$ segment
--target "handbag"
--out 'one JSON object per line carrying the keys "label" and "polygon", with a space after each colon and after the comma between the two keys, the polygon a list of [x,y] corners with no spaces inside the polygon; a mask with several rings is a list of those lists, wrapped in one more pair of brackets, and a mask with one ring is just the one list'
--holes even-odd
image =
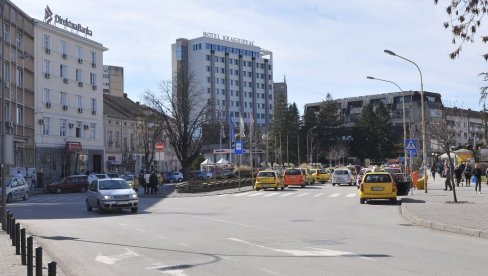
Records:
{"label": "handbag", "polygon": [[477,182],[477,178],[474,174],[471,178],[471,183],[476,183]]}

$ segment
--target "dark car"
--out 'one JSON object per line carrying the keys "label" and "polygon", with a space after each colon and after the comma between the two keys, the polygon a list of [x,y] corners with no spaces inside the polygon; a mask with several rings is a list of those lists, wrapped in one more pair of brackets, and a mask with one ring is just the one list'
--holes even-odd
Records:
{"label": "dark car", "polygon": [[49,191],[53,193],[70,192],[86,192],[88,188],[89,183],[88,182],[88,176],[84,175],[74,175],[66,177],[63,178],[59,181],[52,183],[48,185],[48,191]]}

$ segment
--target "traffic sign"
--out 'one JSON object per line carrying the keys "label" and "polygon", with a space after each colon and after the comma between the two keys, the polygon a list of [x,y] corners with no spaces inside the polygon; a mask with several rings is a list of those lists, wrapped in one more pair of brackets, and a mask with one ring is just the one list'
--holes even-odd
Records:
{"label": "traffic sign", "polygon": [[158,152],[162,152],[164,149],[164,145],[163,143],[159,143],[159,142],[155,144],[155,151]]}
{"label": "traffic sign", "polygon": [[243,152],[243,142],[241,141],[236,141],[235,144],[235,148],[234,150],[236,155],[241,155]]}
{"label": "traffic sign", "polygon": [[415,139],[405,139],[405,150],[410,151],[415,151],[416,153],[417,147],[417,140]]}

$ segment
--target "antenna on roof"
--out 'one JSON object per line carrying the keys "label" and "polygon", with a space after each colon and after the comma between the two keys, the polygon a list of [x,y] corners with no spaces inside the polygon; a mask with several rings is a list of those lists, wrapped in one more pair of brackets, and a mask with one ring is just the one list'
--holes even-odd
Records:
{"label": "antenna on roof", "polygon": [[284,75],[284,83],[286,83],[286,75]]}

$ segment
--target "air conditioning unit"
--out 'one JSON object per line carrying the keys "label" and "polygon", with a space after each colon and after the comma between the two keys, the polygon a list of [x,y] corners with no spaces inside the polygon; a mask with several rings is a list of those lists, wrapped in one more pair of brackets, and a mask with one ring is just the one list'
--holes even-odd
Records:
{"label": "air conditioning unit", "polygon": [[6,127],[9,128],[13,128],[15,124],[14,123],[13,121],[6,121],[5,124],[6,122]]}
{"label": "air conditioning unit", "polygon": [[63,105],[63,110],[68,110],[68,106],[67,105]]}
{"label": "air conditioning unit", "polygon": [[74,126],[74,124],[72,123],[70,123],[68,124],[69,128],[73,128]]}
{"label": "air conditioning unit", "polygon": [[97,90],[97,86],[95,85],[93,85],[92,88],[93,90]]}
{"label": "air conditioning unit", "polygon": [[84,85],[84,83],[80,81],[79,83],[78,81],[78,86],[81,87],[85,86]]}
{"label": "air conditioning unit", "polygon": [[51,49],[50,48],[46,48],[45,51],[47,54],[51,54]]}
{"label": "air conditioning unit", "polygon": [[92,115],[96,115],[96,110],[92,110]]}
{"label": "air conditioning unit", "polygon": [[9,81],[5,81],[5,88],[9,88],[10,86],[10,82]]}
{"label": "air conditioning unit", "polygon": [[39,119],[39,123],[40,125],[44,125],[44,120],[43,119]]}
{"label": "air conditioning unit", "polygon": [[78,61],[79,64],[83,64],[83,59],[81,58],[79,58]]}
{"label": "air conditioning unit", "polygon": [[46,102],[46,108],[51,108],[51,102]]}
{"label": "air conditioning unit", "polygon": [[67,59],[67,57],[68,57],[66,53],[63,53],[62,55],[63,59]]}
{"label": "air conditioning unit", "polygon": [[51,77],[50,73],[45,73],[45,78],[50,79]]}
{"label": "air conditioning unit", "polygon": [[83,112],[83,108],[78,108],[78,112],[81,113]]}
{"label": "air conditioning unit", "polygon": [[64,83],[67,83],[65,84],[69,83],[69,79],[68,78],[65,78],[63,79]]}
{"label": "air conditioning unit", "polygon": [[97,67],[97,64],[96,63],[92,63],[92,67],[95,68]]}
{"label": "air conditioning unit", "polygon": [[90,128],[89,127],[88,125],[84,125],[84,129],[86,130]]}

